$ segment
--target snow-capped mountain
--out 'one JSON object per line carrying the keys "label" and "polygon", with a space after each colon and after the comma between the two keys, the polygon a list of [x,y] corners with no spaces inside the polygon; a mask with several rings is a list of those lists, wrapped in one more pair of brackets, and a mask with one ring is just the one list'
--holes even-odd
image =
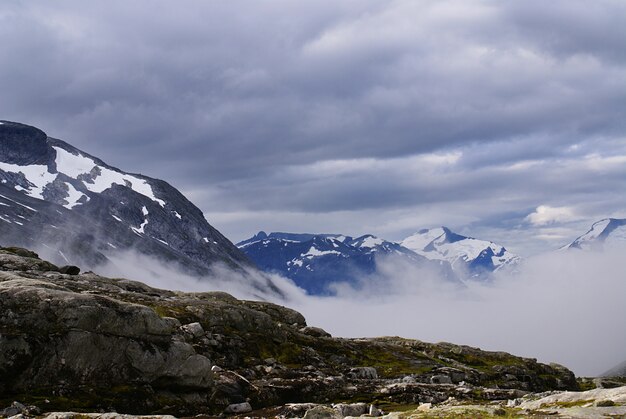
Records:
{"label": "snow-capped mountain", "polygon": [[387,241],[371,235],[366,235],[355,238],[338,234],[299,234],[275,232],[268,234],[260,232],[253,237],[236,245],[264,271],[278,273],[291,279],[298,285],[311,294],[318,295],[330,293],[329,284],[343,282],[355,284],[366,276],[377,272],[377,263],[383,258],[398,258],[402,261],[435,270],[441,276],[450,280],[457,280],[446,262],[432,262],[397,243]]}
{"label": "snow-capped mountain", "polygon": [[563,247],[562,249],[584,249],[582,250],[609,248],[617,246],[626,247],[626,219],[607,218],[594,223],[586,233],[579,237],[570,244]]}
{"label": "snow-capped mountain", "polygon": [[520,258],[510,252],[505,248],[490,241],[481,240],[456,234],[446,227],[423,229],[403,240],[400,244],[420,255],[432,260],[440,260],[449,262],[458,273],[463,276],[475,277],[499,270],[506,266],[511,266],[519,262]]}
{"label": "snow-capped mountain", "polygon": [[158,258],[161,262],[174,263],[185,271],[197,275],[207,274],[214,263],[219,262],[241,271],[254,268],[252,262],[236,247],[206,221],[202,212],[177,190],[164,181],[122,171],[60,140],[51,138],[38,128],[7,121],[0,121],[0,244],[33,248],[59,264],[74,264],[89,268],[105,263],[110,255],[130,249]]}

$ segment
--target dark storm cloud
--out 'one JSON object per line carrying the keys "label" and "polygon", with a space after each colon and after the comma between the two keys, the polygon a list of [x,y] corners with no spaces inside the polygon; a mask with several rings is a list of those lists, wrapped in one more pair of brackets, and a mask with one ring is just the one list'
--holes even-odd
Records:
{"label": "dark storm cloud", "polygon": [[[214,2],[116,1],[98,2],[62,1],[51,3],[3,2],[0,6],[0,117],[34,124],[121,168],[166,179],[185,192],[232,237],[243,238],[242,219],[259,221],[258,228],[280,228],[280,221],[264,227],[272,212],[299,213],[303,230],[327,230],[324,225],[368,226],[374,210],[379,221],[398,216],[398,222],[378,232],[393,237],[428,222],[488,225],[487,218],[536,209],[539,205],[570,206],[588,218],[620,212],[626,202],[606,192],[618,187],[624,172],[608,158],[625,155],[623,101],[625,94],[623,41],[626,37],[626,7],[622,1],[505,2],[477,1]],[[338,214],[332,223],[323,218],[307,225],[311,213]],[[220,217],[225,211],[240,212],[242,218]],[[439,205],[439,218],[432,215],[431,207]],[[457,156],[443,164],[439,158]]]}

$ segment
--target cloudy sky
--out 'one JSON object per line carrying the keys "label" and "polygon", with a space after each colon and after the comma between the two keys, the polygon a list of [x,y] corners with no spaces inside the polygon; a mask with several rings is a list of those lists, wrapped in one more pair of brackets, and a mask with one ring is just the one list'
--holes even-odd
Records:
{"label": "cloudy sky", "polygon": [[119,168],[167,180],[186,194],[204,211],[209,221],[235,242],[258,231],[337,232],[354,235],[371,233],[397,241],[421,228],[446,225],[459,232],[499,242],[525,256],[560,246],[586,231],[592,222],[608,216],[626,217],[626,2],[620,0],[488,1],[386,1],[237,1],[78,1],[30,2],[8,0],[0,3],[0,118],[36,125],[54,137],[61,138]]}

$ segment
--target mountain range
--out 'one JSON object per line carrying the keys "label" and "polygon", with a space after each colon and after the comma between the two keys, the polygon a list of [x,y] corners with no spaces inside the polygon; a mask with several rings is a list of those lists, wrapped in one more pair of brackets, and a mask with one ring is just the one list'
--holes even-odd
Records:
{"label": "mountain range", "polygon": [[[446,227],[421,230],[399,242],[393,242],[367,234],[355,238],[339,234],[260,233],[235,245],[209,224],[201,211],[181,193],[165,181],[123,171],[61,140],[50,137],[35,127],[8,121],[0,121],[0,244],[30,247],[56,264],[75,264],[91,269],[106,265],[119,255],[133,251],[160,261],[198,278],[209,275],[216,263],[242,273],[265,271],[278,273],[290,279],[311,294],[333,294],[332,284],[341,282],[356,286],[365,278],[375,277],[383,265],[405,264],[454,283],[489,279],[491,273],[517,266],[522,260],[499,244],[458,234]],[[612,246],[626,242],[626,219],[609,218],[594,223],[590,230],[563,248],[572,249],[591,249]],[[244,281],[260,294],[282,295],[282,291],[268,276],[248,275]]]}
{"label": "mountain range", "polygon": [[506,266],[515,266],[521,259],[504,248],[491,242],[463,236],[455,233],[445,227],[434,229],[422,230],[399,243],[385,240],[369,234],[354,238],[339,234],[300,234],[273,232],[268,235],[262,231],[251,238],[238,243],[238,247],[263,270],[280,274],[291,279],[298,285],[312,294],[329,293],[329,284],[342,282],[355,285],[364,277],[378,273],[380,263],[404,263],[419,269],[425,274],[433,274],[452,282],[459,282],[469,279],[487,279],[489,274]]}
{"label": "mountain range", "polygon": [[447,262],[432,261],[396,243],[387,241],[371,235],[366,235],[355,238],[338,234],[300,234],[273,232],[268,235],[262,231],[250,239],[237,243],[239,248],[264,271],[277,273],[289,278],[309,293],[315,295],[332,293],[331,284],[344,283],[358,286],[363,279],[378,272],[379,264],[385,261],[406,263],[418,269],[426,270],[450,281],[457,281],[456,276]]}
{"label": "mountain range", "polygon": [[[91,269],[106,264],[117,255],[131,250],[174,266],[179,270],[198,277],[210,274],[212,267],[217,263],[242,273],[256,270],[254,264],[224,236],[207,222],[201,210],[167,182],[142,175],[124,172],[58,139],[51,138],[35,127],[8,121],[0,121],[0,239],[3,245],[14,245],[32,248],[55,263],[80,265]],[[258,279],[250,279],[251,285],[261,291],[280,292],[269,279],[257,283]]]}

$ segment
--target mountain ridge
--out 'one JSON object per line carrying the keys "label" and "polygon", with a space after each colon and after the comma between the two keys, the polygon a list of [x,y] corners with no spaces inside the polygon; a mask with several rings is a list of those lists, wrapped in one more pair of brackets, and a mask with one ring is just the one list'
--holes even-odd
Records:
{"label": "mountain ridge", "polygon": [[[55,262],[86,266],[91,269],[106,263],[118,253],[132,250],[177,266],[179,270],[195,277],[209,276],[215,264],[222,264],[239,272],[256,271],[255,265],[224,236],[207,222],[201,210],[175,188],[165,181],[120,170],[62,140],[47,136],[43,130],[23,124],[3,120],[0,126],[0,236],[3,243],[33,248]],[[258,288],[265,288],[274,294],[279,293],[272,281],[267,278],[260,284],[253,284]]]}

